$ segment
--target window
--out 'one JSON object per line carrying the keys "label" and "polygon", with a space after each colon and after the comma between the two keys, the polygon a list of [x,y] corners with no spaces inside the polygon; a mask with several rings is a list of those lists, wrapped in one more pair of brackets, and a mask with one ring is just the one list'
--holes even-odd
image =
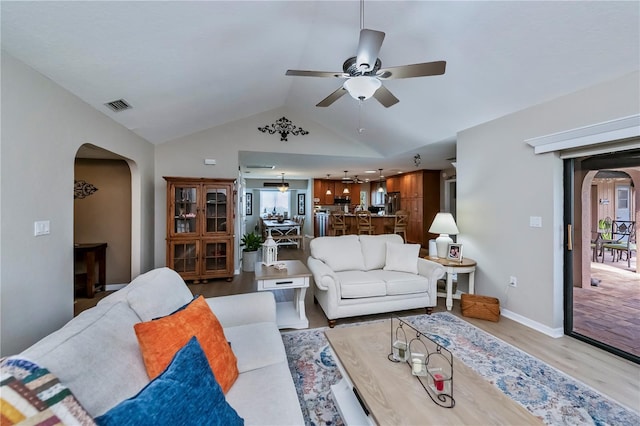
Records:
{"label": "window", "polygon": [[291,190],[283,193],[276,190],[260,190],[260,207],[262,211],[262,214],[284,214],[285,212],[289,213],[290,201],[290,196]]}

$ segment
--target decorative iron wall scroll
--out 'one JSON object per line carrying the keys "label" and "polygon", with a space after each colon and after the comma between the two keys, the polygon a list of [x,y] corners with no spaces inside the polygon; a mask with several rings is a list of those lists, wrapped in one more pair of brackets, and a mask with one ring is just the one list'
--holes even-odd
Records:
{"label": "decorative iron wall scroll", "polygon": [[83,180],[75,180],[74,183],[74,199],[82,199],[87,197],[95,193],[98,189],[93,185]]}
{"label": "decorative iron wall scroll", "polygon": [[280,133],[281,141],[288,141],[287,137],[290,133],[294,135],[305,135],[309,134],[309,132],[299,127],[293,125],[293,123],[285,117],[282,117],[272,124],[268,125],[264,127],[258,127],[258,130],[264,133],[274,134],[276,132]]}

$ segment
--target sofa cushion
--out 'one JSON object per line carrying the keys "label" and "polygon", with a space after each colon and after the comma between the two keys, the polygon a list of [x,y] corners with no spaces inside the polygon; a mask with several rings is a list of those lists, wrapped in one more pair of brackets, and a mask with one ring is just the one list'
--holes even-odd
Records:
{"label": "sofa cushion", "polygon": [[140,319],[126,303],[120,303],[98,306],[83,312],[63,327],[22,352],[21,356],[37,363],[52,372],[64,384],[69,388],[87,411],[94,416],[101,414],[124,399],[134,395],[149,382],[133,327]]}
{"label": "sofa cushion", "polygon": [[418,274],[418,266],[417,266],[420,248],[420,244],[407,244],[387,242],[386,253],[386,262],[383,270],[405,272],[414,274]]}
{"label": "sofa cushion", "polygon": [[340,298],[358,298],[382,296],[386,296],[386,286],[384,281],[375,276],[375,272],[357,271],[343,271],[336,274],[340,282]]}
{"label": "sofa cushion", "polygon": [[159,424],[186,425],[243,425],[243,420],[227,402],[220,386],[213,375],[206,357],[196,338],[192,337],[186,345],[178,351],[166,370],[133,397],[122,402],[95,420],[98,425],[155,425]]}
{"label": "sofa cushion", "polygon": [[183,280],[178,273],[168,268],[164,267],[155,269],[139,276],[124,288],[127,290],[127,301],[131,307],[143,321],[149,321],[155,318],[167,315],[192,300],[193,295]]}
{"label": "sofa cushion", "polygon": [[428,292],[429,281],[427,278],[420,275],[416,275],[403,272],[380,270],[382,271],[377,271],[378,277],[385,281],[386,291],[386,295],[398,295],[420,293]]}
{"label": "sofa cushion", "polygon": [[293,380],[287,362],[283,361],[279,363],[246,372],[240,375],[237,381],[226,395],[226,399],[244,420],[247,425],[284,426],[296,426],[305,424]]}
{"label": "sofa cushion", "polygon": [[206,355],[217,381],[226,393],[238,376],[237,360],[228,343],[221,325],[201,295],[183,309],[177,311],[170,315],[150,321],[135,324],[134,329],[140,345],[140,350],[150,379],[154,379],[158,375],[167,367],[176,353],[194,336],[196,336]]}
{"label": "sofa cushion", "polygon": [[387,242],[402,244],[403,240],[401,236],[396,234],[383,234],[379,235],[359,235],[364,262],[364,270],[382,269],[386,263]]}
{"label": "sofa cushion", "polygon": [[238,372],[242,373],[280,362],[286,362],[286,354],[282,342],[282,338],[275,322],[263,322],[224,328],[224,332],[237,359]]}
{"label": "sofa cushion", "polygon": [[324,262],[335,272],[351,270],[364,270],[364,261],[361,249],[361,245],[357,235],[346,235],[334,237],[321,237],[315,238],[310,242],[311,256]]}

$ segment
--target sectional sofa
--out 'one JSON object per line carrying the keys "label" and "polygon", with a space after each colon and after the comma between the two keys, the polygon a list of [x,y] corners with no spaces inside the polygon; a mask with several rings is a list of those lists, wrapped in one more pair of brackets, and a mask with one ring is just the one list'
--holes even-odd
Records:
{"label": "sectional sofa", "polygon": [[[158,318],[168,318],[196,303],[192,293],[178,274],[167,268],[158,268],[138,277],[125,287],[100,301],[97,306],[81,313],[59,330],[46,337],[21,353],[4,360],[3,367],[13,362],[14,367],[32,363],[46,369],[68,388],[91,418],[103,415],[140,392],[151,387],[145,363],[135,327],[141,323],[154,325]],[[264,425],[303,425],[304,421],[292,377],[288,365],[282,339],[276,324],[275,300],[270,292],[253,293],[204,299],[221,324],[226,339],[236,360],[238,375],[226,394],[226,401],[247,424]],[[208,400],[209,388],[200,396],[176,394],[163,408],[145,408],[150,418],[140,423],[132,417],[124,424],[163,424],[155,409],[189,410]],[[185,416],[177,424],[195,424],[186,412],[172,414]],[[172,332],[163,332],[159,338],[165,338],[181,331],[174,328]],[[202,424],[216,424],[213,413]],[[188,360],[187,367],[176,373],[190,372],[192,363]],[[173,378],[177,390],[180,381]],[[186,408],[178,403],[186,401]],[[191,321],[192,326],[200,321]]]}

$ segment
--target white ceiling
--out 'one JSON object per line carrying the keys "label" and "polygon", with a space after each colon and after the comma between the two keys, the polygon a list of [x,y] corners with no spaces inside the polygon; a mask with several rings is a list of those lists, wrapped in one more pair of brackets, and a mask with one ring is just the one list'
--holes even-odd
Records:
{"label": "white ceiling", "polygon": [[[366,1],[364,17],[365,27],[387,32],[379,57],[384,67],[440,60],[448,61],[445,75],[384,81],[384,85],[401,101],[387,110],[373,99],[365,102],[360,116],[357,102],[346,95],[326,109],[314,105],[340,86],[342,79],[285,77],[286,69],[341,71],[344,60],[356,53],[360,26],[359,1],[214,1],[12,2],[0,2],[2,48],[150,142],[155,144],[283,106],[325,126],[348,140],[363,142],[386,158],[385,169],[410,169],[412,155],[421,153],[423,169],[448,167],[446,159],[455,156],[454,142],[458,131],[621,75],[640,69],[640,3],[636,1],[539,2]],[[347,168],[379,168],[380,160],[374,165],[350,163],[328,166],[340,158],[330,157],[311,160],[291,155],[291,166],[315,177]],[[120,98],[126,99],[135,108],[115,114],[102,104]],[[242,153],[246,161],[256,162],[257,153]]]}

